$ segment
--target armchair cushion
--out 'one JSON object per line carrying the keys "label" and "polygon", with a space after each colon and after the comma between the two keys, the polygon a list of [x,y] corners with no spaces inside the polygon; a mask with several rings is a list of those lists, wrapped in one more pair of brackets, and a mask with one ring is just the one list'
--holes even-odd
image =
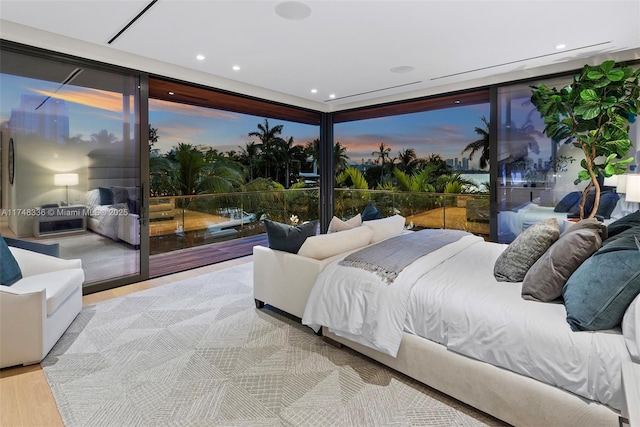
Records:
{"label": "armchair cushion", "polygon": [[12,288],[4,290],[16,294],[24,294],[32,292],[39,292],[46,288],[46,305],[47,315],[52,315],[69,296],[78,289],[78,283],[84,282],[84,275],[82,269],[69,269],[40,274],[34,276],[26,277],[20,281],[18,289]]}
{"label": "armchair cushion", "polygon": [[12,285],[22,278],[22,273],[17,261],[9,249],[6,242],[0,234],[0,285],[8,286]]}

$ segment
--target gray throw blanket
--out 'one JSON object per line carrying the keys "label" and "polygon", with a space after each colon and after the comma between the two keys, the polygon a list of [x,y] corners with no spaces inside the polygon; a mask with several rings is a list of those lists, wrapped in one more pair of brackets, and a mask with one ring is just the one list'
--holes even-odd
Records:
{"label": "gray throw blanket", "polygon": [[440,229],[424,229],[416,232],[405,234],[390,238],[364,248],[349,255],[339,262],[340,265],[360,268],[377,274],[390,284],[404,268],[419,258],[461,238],[471,234],[465,231]]}

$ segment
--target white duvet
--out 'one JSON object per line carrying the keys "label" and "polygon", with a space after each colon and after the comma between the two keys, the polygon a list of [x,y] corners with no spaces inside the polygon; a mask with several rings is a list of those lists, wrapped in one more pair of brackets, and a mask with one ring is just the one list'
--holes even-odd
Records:
{"label": "white duvet", "polygon": [[572,332],[565,319],[566,313],[563,304],[533,302],[521,298],[521,283],[497,282],[493,276],[493,264],[506,245],[485,242],[477,236],[468,236],[419,259],[401,272],[392,285],[385,284],[376,274],[352,267],[341,266],[335,261],[321,273],[310,295],[302,321],[316,330],[322,325],[328,327],[331,332],[395,357],[403,332],[409,332],[445,345],[448,349],[539,380],[620,410],[621,402],[621,361],[630,359],[620,330],[596,332]]}

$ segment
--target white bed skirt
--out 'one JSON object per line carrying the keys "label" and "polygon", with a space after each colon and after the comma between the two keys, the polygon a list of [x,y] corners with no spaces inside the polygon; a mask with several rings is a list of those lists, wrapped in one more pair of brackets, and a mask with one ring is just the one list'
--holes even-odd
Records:
{"label": "white bed skirt", "polygon": [[323,332],[325,336],[404,374],[486,413],[515,426],[606,426],[611,427],[618,426],[619,413],[605,405],[582,398],[574,394],[502,368],[464,356],[449,350],[444,346],[414,335],[404,334],[398,354],[395,358],[333,334],[323,327]]}

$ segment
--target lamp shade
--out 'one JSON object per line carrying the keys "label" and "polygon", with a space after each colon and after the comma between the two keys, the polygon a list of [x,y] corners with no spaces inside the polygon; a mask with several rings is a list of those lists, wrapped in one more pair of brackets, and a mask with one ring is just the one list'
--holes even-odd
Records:
{"label": "lamp shade", "polygon": [[626,196],[625,198],[627,202],[640,202],[640,175],[635,174],[633,175],[626,175],[627,178],[626,183]]}
{"label": "lamp shade", "polygon": [[610,177],[605,177],[603,183],[604,186],[611,187],[617,187],[618,183],[618,175],[613,175]]}
{"label": "lamp shade", "polygon": [[54,174],[54,186],[74,186],[79,184],[79,179],[78,174],[74,173],[70,173],[66,174]]}
{"label": "lamp shade", "polygon": [[627,177],[628,175],[624,174],[626,175],[618,175],[617,184],[617,193],[626,193],[627,183]]}

